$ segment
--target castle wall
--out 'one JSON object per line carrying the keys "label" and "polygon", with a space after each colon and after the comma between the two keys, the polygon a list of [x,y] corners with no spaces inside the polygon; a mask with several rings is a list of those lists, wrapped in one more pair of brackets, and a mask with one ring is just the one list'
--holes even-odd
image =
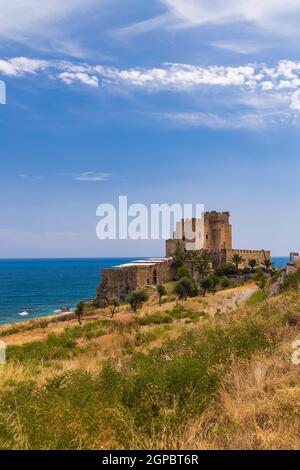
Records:
{"label": "castle wall", "polygon": [[237,254],[243,257],[245,261],[240,265],[244,267],[248,265],[248,261],[251,259],[255,259],[259,263],[257,264],[262,264],[265,259],[265,258],[270,259],[271,257],[271,253],[270,251],[258,250],[247,250],[237,249],[233,249],[231,250],[227,250],[227,262],[230,262],[231,259],[234,254]]}
{"label": "castle wall", "polygon": [[139,265],[135,264],[122,267],[106,269],[102,270],[102,281],[97,293],[97,298],[111,300],[114,298],[119,298],[122,300],[126,298],[130,292],[144,288],[147,286],[151,286],[172,281],[175,277],[175,271],[172,267],[172,258],[164,261],[146,265]]}
{"label": "castle wall", "polygon": [[[174,280],[176,275],[175,270],[172,266],[173,258],[177,251],[189,251],[191,245],[190,240],[186,240],[185,233],[185,224],[191,223],[194,231],[195,231],[197,219],[192,219],[189,221],[182,221],[178,223],[174,235],[174,239],[166,241],[166,253],[167,259],[138,262],[129,265],[108,269],[102,270],[102,281],[97,293],[97,299],[105,299],[110,300],[114,298],[125,299],[130,292],[144,288],[148,286],[169,282]],[[271,254],[269,251],[247,250],[232,249],[232,227],[230,223],[230,212],[212,212],[204,213],[204,223],[201,225],[199,233],[195,236],[194,243],[195,247],[200,246],[200,242],[204,240],[203,249],[198,250],[199,252],[204,251],[208,254],[212,264],[213,269],[230,262],[234,254],[238,254],[244,258],[244,262],[241,263],[241,267],[247,267],[249,259],[255,259],[260,266],[266,258],[270,258]],[[186,263],[193,277],[197,279],[197,274],[194,269],[194,265],[193,261],[187,261]],[[182,239],[178,239],[178,232],[182,233]]]}
{"label": "castle wall", "polygon": [[177,251],[181,251],[184,252],[185,250],[185,242],[182,240],[175,240],[171,239],[166,241],[166,256],[167,258],[175,256],[175,255]]}

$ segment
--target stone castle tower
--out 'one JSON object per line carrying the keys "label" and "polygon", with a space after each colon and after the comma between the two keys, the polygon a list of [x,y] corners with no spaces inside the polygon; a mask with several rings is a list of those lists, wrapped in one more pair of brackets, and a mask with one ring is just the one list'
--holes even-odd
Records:
{"label": "stone castle tower", "polygon": [[232,247],[232,227],[230,223],[230,212],[218,212],[214,211],[205,213],[204,218],[204,249],[211,251],[218,251],[226,249],[231,251]]}
{"label": "stone castle tower", "polygon": [[[230,222],[230,212],[214,212],[206,212],[201,221],[195,219],[187,220],[183,220],[177,224],[173,239],[166,242],[166,256],[170,257],[174,255],[178,249],[185,251],[196,250],[203,249],[210,252],[217,252],[223,250],[232,250],[232,228]],[[192,230],[193,236],[191,236],[191,231]]]}

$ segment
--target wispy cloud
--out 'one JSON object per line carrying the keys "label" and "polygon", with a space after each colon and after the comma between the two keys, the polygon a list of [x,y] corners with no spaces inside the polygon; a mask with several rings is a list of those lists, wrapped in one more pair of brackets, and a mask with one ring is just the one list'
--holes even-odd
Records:
{"label": "wispy cloud", "polygon": [[166,8],[165,13],[135,23],[122,29],[123,34],[134,35],[139,34],[143,34],[156,29],[176,30],[181,30],[206,26],[215,26],[217,27],[228,24],[244,24],[251,25],[262,31],[267,31],[277,35],[299,35],[299,30],[300,8],[299,0],[287,0],[283,3],[282,0],[222,0],[160,0],[160,3]]}
{"label": "wispy cloud", "polygon": [[197,26],[205,24],[215,24],[238,23],[244,22],[253,23],[262,28],[272,29],[281,24],[281,31],[283,28],[283,23],[284,19],[288,20],[289,24],[294,23],[295,15],[300,13],[300,5],[298,0],[287,0],[283,2],[280,0],[238,0],[161,0],[163,4],[167,6],[179,22],[178,27],[188,27]]}
{"label": "wispy cloud", "polygon": [[232,52],[243,55],[253,54],[257,52],[262,50],[265,46],[261,44],[257,44],[253,42],[239,41],[216,41],[209,44],[214,47]]}
{"label": "wispy cloud", "polygon": [[99,6],[104,4],[107,0],[69,0],[65,1],[57,0],[26,0],[26,3],[22,0],[0,0],[1,23],[0,34],[0,38],[24,44],[36,50],[41,50],[67,54],[67,55],[77,57],[83,57],[86,53],[79,40],[73,37],[72,32],[75,22],[70,21],[79,16],[82,20],[84,14],[91,12],[94,16]]}
{"label": "wispy cloud", "polygon": [[160,119],[167,123],[172,127],[183,128],[199,127],[203,128],[238,130],[244,129],[254,131],[266,129],[277,124],[283,124],[288,122],[288,117],[284,115],[281,111],[275,110],[257,110],[250,112],[243,112],[239,111],[235,112],[228,112],[221,114],[206,112],[194,112],[172,113],[163,113],[156,118]]}
{"label": "wispy cloud", "polygon": [[[215,102],[219,112],[210,114],[205,113],[205,120],[202,115],[203,107],[200,102],[200,109],[186,114],[177,113],[176,121],[200,125],[209,122],[211,127],[220,127],[224,120],[231,121],[224,111],[234,100],[238,108],[243,102],[246,107],[259,109],[263,106],[270,111],[258,115],[256,119],[271,123],[274,115],[278,121],[278,113],[292,117],[291,121],[295,123],[294,114],[300,113],[300,62],[289,60],[283,60],[272,66],[261,63],[248,63],[238,66],[206,66],[177,63],[166,63],[154,68],[135,68],[121,69],[105,65],[93,65],[86,63],[74,63],[67,61],[53,61],[37,60],[20,57],[0,61],[0,74],[13,78],[23,79],[27,76],[56,80],[68,86],[73,86],[77,83],[83,86],[96,89],[126,90],[126,92],[154,93],[167,92],[180,94],[184,93],[192,96],[195,103],[197,96],[203,100],[212,96],[212,89]],[[81,181],[104,181],[108,175],[87,173],[79,176]],[[244,117],[240,117],[240,124],[251,123],[253,116],[252,112],[247,114],[247,108]],[[241,126],[233,121],[231,127]],[[220,113],[222,120],[215,119]]]}
{"label": "wispy cloud", "polygon": [[83,172],[83,173],[76,175],[74,175],[73,179],[77,181],[88,182],[102,182],[107,181],[113,176],[109,173],[97,172]]}

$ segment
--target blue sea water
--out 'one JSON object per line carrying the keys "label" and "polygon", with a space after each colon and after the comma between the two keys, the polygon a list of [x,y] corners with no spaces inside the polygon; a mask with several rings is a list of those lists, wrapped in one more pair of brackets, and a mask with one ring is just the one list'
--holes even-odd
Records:
{"label": "blue sea water", "polygon": [[[54,311],[66,306],[73,308],[80,300],[88,300],[95,297],[96,290],[100,282],[100,275],[101,269],[128,262],[133,258],[111,258],[109,259],[45,259],[23,260],[0,260],[0,324],[24,321],[18,314],[26,309],[30,310],[30,316],[25,318],[27,320],[32,318],[46,316],[54,313]],[[282,267],[288,262],[288,258],[274,258],[273,260],[277,267]]]}
{"label": "blue sea water", "polygon": [[[66,306],[73,308],[81,300],[88,300],[95,297],[97,288],[100,282],[100,273],[103,268],[125,263],[133,259],[119,258],[101,259],[44,259],[0,260],[0,324],[10,323],[27,320],[37,317],[47,316],[54,313],[54,311]],[[23,318],[18,314],[27,309],[31,312],[29,317]]]}

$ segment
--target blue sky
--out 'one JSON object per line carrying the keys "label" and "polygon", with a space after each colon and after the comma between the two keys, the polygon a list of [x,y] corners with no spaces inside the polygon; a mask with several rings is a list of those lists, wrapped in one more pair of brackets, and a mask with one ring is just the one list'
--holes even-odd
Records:
{"label": "blue sky", "polygon": [[115,203],[121,193],[129,196],[129,202],[157,203],[161,202],[204,203],[208,210],[231,210],[234,230],[234,244],[236,248],[272,249],[274,255],[284,255],[299,248],[300,98],[300,5],[298,0],[244,0],[89,0],[83,1],[37,0],[0,0],[1,16],[0,43],[0,77],[7,87],[7,104],[0,107],[0,257],[139,256],[163,255],[163,242],[100,242],[95,235],[97,205],[104,202]]}

